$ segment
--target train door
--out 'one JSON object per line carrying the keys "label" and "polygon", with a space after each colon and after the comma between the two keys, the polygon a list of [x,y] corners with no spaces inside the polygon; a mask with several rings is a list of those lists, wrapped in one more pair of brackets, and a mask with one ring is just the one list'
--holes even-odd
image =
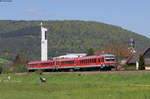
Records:
{"label": "train door", "polygon": [[55,61],[55,69],[58,70],[59,66],[59,61]]}
{"label": "train door", "polygon": [[51,64],[51,69],[54,69],[54,61],[52,61]]}
{"label": "train door", "polygon": [[100,57],[99,59],[98,57],[98,63],[101,65],[105,64],[104,63],[104,57]]}

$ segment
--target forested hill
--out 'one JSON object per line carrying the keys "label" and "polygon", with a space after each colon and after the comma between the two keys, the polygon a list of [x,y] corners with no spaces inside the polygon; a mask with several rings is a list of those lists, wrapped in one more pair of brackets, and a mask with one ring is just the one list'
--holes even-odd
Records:
{"label": "forested hill", "polygon": [[[96,50],[104,47],[105,46],[112,44],[127,44],[130,38],[134,38],[136,43],[136,47],[138,48],[145,47],[149,46],[150,42],[150,39],[140,35],[127,30],[123,29],[120,27],[115,26],[98,22],[75,21],[74,21],[44,21],[44,26],[48,28],[48,39],[49,53],[49,57],[60,55],[67,53],[80,52],[86,52],[87,48],[92,48]],[[23,54],[29,57],[30,59],[35,60],[39,59],[40,55],[40,21],[19,21],[1,20],[0,23],[0,47],[1,45],[0,52],[0,57],[11,59],[18,54]]]}

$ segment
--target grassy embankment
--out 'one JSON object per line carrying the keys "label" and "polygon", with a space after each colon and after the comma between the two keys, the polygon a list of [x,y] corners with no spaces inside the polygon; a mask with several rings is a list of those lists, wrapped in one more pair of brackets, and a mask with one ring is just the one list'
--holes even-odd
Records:
{"label": "grassy embankment", "polygon": [[136,66],[134,65],[128,65],[124,66],[125,70],[136,70]]}
{"label": "grassy embankment", "polygon": [[7,75],[0,75],[0,99],[149,99],[150,97],[150,93],[149,95],[150,89],[150,73],[136,73],[134,74],[60,74],[42,75],[42,76],[47,78],[48,79],[46,83],[41,83],[38,81],[39,77],[40,76],[35,74],[21,75],[11,75],[11,80],[7,80]]}

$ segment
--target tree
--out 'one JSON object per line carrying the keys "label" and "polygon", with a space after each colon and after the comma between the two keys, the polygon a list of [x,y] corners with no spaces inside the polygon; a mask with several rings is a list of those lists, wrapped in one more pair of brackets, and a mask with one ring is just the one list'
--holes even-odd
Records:
{"label": "tree", "polygon": [[15,59],[14,62],[14,68],[15,70],[13,71],[18,72],[25,72],[26,70],[27,58],[25,56],[18,54]]}
{"label": "tree", "polygon": [[87,52],[87,56],[91,56],[94,55],[94,51],[93,48],[89,48]]}
{"label": "tree", "polygon": [[0,75],[3,71],[3,68],[4,67],[0,66]]}
{"label": "tree", "polygon": [[132,54],[130,50],[129,50],[127,45],[119,44],[112,44],[110,45],[109,45],[104,48],[100,50],[97,50],[96,53],[97,55],[102,54],[112,54],[116,55],[117,60],[121,60],[122,59],[127,58]]}
{"label": "tree", "polygon": [[[124,44],[118,44],[114,43],[116,44],[111,44],[102,49],[96,51],[96,53],[97,55],[102,54],[112,54],[116,56],[116,62],[119,63],[120,61],[121,60],[125,58],[128,58],[132,53],[128,48],[128,46]],[[117,70],[122,68],[123,67],[119,64],[117,64],[116,69]]]}
{"label": "tree", "polygon": [[139,57],[139,70],[144,70],[145,68],[145,64],[144,57],[145,56],[141,55]]}

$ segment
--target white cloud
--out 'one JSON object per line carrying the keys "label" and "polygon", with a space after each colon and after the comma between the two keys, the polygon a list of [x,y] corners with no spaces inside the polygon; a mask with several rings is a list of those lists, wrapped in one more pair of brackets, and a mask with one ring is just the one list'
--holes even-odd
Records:
{"label": "white cloud", "polygon": [[34,8],[28,8],[24,10],[26,11],[24,12],[26,12],[33,15],[41,17],[48,17],[49,15],[50,14],[41,12],[38,10]]}

